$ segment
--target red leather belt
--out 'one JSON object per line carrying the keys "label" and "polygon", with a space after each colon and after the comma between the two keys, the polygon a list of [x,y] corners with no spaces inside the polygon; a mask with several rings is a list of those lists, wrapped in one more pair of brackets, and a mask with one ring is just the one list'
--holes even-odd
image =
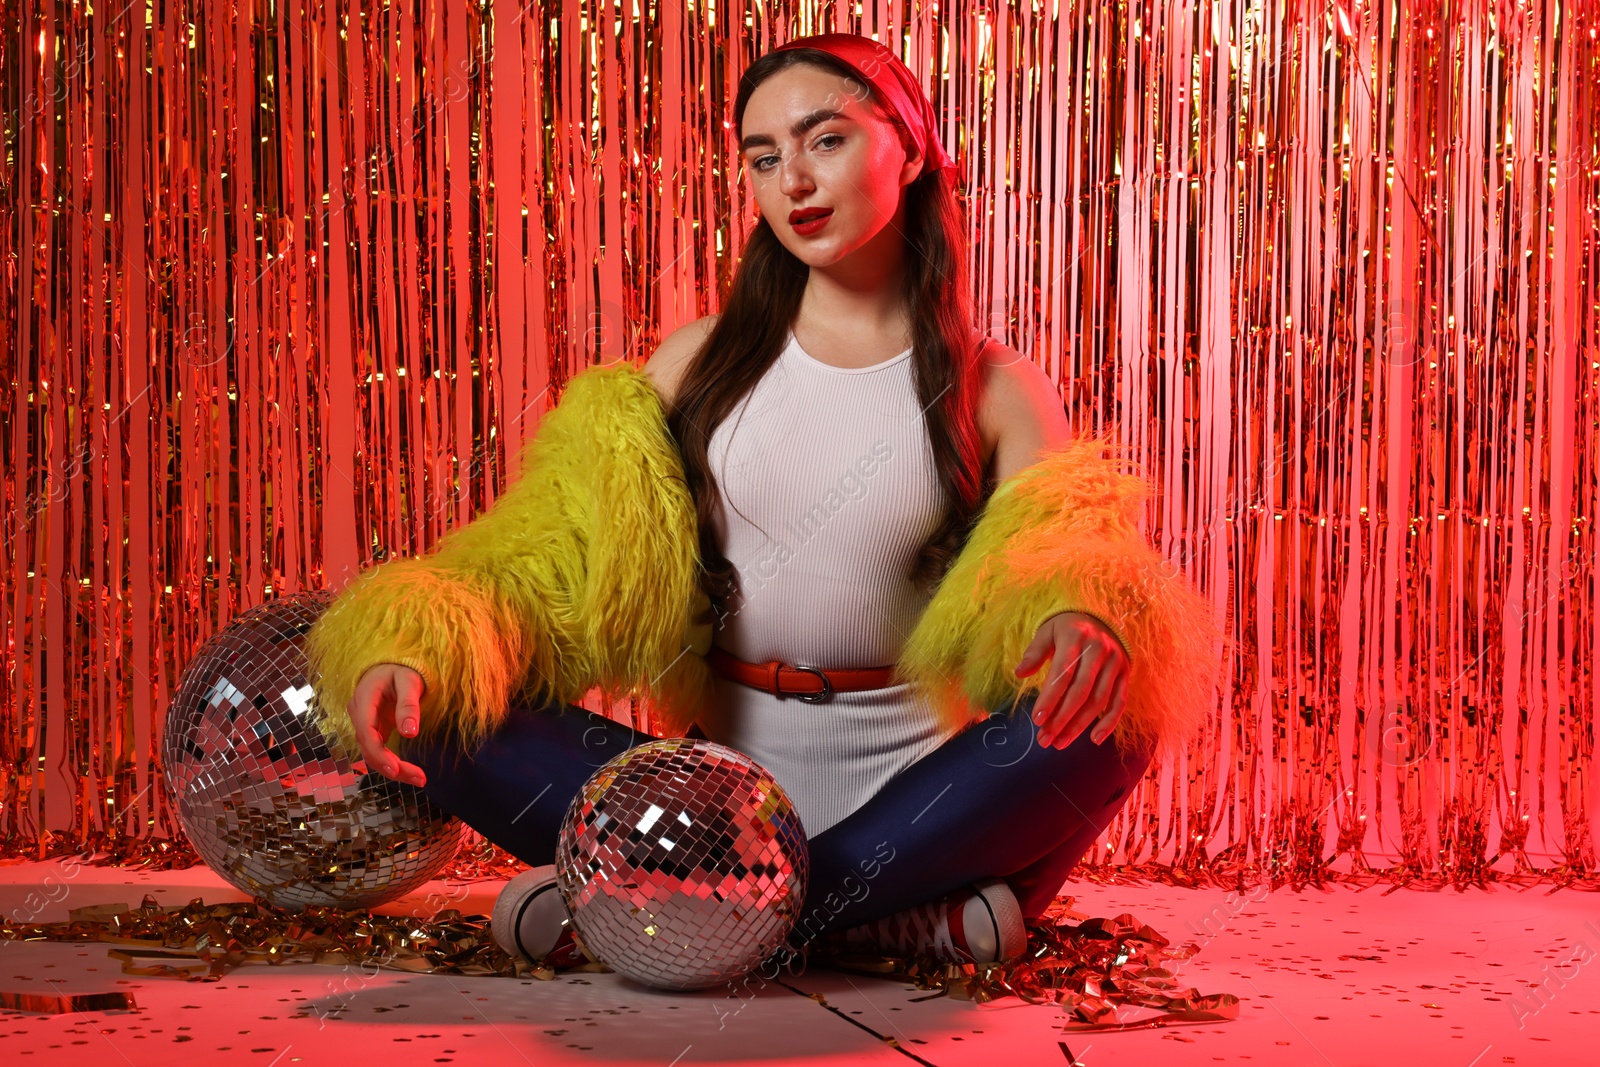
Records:
{"label": "red leather belt", "polygon": [[713,644],[706,657],[707,663],[722,677],[780,696],[792,695],[804,702],[817,703],[829,699],[834,692],[852,691],[885,688],[893,684],[894,666],[824,670],[813,666],[789,665],[773,660],[758,664],[742,660]]}

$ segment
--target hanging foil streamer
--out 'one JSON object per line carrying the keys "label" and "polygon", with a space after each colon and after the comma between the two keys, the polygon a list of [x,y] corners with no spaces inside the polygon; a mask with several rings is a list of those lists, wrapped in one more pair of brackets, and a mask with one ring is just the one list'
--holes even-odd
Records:
{"label": "hanging foil streamer", "polygon": [[[740,71],[759,53],[790,36],[835,29],[878,35],[925,80],[965,179],[981,324],[1053,375],[1078,433],[1115,431],[1159,488],[1146,513],[1149,538],[1215,602],[1237,646],[1211,724],[1183,758],[1153,769],[1085,866],[1086,877],[1308,884],[1332,878],[1457,886],[1497,879],[1591,885],[1597,496],[1600,492],[1599,24],[1593,6],[1524,0],[1025,4],[664,4],[292,2],[268,7],[0,2],[3,135],[4,372],[0,667],[0,846],[9,854],[191,863],[156,767],[163,713],[186,659],[230,618],[275,594],[339,586],[373,561],[420,552],[486,506],[514,475],[518,449],[573,375],[594,363],[646,357],[666,331],[717,307],[754,213],[726,124]],[[479,843],[458,861],[489,872],[505,859]],[[609,709],[650,729],[648,708]]]}

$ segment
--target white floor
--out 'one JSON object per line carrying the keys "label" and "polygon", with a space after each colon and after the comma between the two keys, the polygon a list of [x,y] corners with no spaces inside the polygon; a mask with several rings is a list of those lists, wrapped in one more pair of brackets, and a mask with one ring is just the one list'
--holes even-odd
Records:
{"label": "white floor", "polygon": [[[675,995],[638,986],[615,974],[563,974],[550,981],[420,974],[323,965],[245,965],[213,983],[125,976],[105,944],[0,941],[0,992],[133,992],[138,1010],[58,1015],[0,1010],[0,1063],[201,1064],[550,1064],[927,1063],[940,1065],[1212,1063],[1477,1067],[1595,1063],[1600,1029],[1600,895],[1569,891],[1288,891],[1237,897],[1223,891],[1070,883],[1063,890],[1086,915],[1133,914],[1175,942],[1198,940],[1202,951],[1179,966],[1181,980],[1205,993],[1234,992],[1244,1001],[1238,1021],[1116,1033],[1062,1033],[1063,1009],[1006,998],[981,1005],[937,996],[899,982],[814,968],[796,979],[786,976],[743,999],[720,990]],[[152,873],[81,867],[66,891],[55,862],[0,865],[0,909],[8,920],[65,921],[68,909],[106,902],[136,906],[146,892],[165,905],[247,899],[204,868]],[[429,896],[460,895],[460,883],[432,883],[380,912],[403,915]],[[500,882],[478,882],[460,905],[464,914],[488,914]]]}

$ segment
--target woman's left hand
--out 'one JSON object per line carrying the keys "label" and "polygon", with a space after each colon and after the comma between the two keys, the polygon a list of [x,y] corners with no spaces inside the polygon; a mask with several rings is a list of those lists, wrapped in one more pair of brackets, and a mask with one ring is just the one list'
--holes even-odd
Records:
{"label": "woman's left hand", "polygon": [[1081,612],[1065,611],[1050,617],[1041,626],[1015,671],[1019,677],[1026,677],[1048,658],[1052,669],[1035,702],[1032,716],[1041,746],[1067,747],[1093,722],[1091,738],[1097,745],[1110,735],[1125,706],[1129,659],[1116,636],[1097,618]]}

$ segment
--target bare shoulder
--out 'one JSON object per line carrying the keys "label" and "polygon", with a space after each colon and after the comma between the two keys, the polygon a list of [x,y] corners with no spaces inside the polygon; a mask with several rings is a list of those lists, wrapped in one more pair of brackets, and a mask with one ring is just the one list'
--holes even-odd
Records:
{"label": "bare shoulder", "polygon": [[988,466],[996,482],[1035,462],[1041,453],[1070,441],[1071,431],[1058,386],[1037,363],[1008,346],[992,342],[984,351],[983,391],[980,409],[980,427],[992,458]]}
{"label": "bare shoulder", "polygon": [[1016,418],[1018,406],[1024,406],[1030,395],[1038,395],[1040,388],[1054,389],[1042,369],[1013,348],[991,340],[984,347],[982,354],[980,410],[980,419],[987,434],[998,440],[1003,424]]}
{"label": "bare shoulder", "polygon": [[720,315],[713,313],[679,327],[664,338],[642,368],[659,392],[665,405],[670,405],[675,398],[678,385],[689,364],[700,349]]}
{"label": "bare shoulder", "polygon": [[1038,363],[1007,346],[990,345],[989,359],[1003,382],[1001,394],[1013,402],[1037,403],[1044,402],[1055,408],[1061,408],[1061,396],[1059,387]]}

